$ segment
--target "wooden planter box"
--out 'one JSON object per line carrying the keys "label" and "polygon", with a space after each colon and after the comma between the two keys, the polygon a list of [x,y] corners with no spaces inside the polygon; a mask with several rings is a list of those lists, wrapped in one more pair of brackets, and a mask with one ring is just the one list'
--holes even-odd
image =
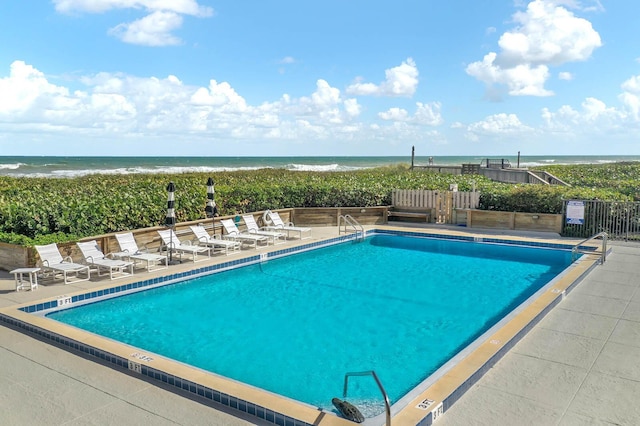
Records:
{"label": "wooden planter box", "polygon": [[547,232],[562,233],[562,214],[556,214],[527,213],[513,212],[508,212],[466,209],[466,226],[470,228],[484,228]]}

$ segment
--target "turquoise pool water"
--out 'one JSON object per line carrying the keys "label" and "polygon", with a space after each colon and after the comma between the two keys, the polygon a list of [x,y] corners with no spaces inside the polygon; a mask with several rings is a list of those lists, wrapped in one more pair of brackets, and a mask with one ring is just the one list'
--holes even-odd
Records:
{"label": "turquoise pool water", "polygon": [[[341,397],[345,372],[375,370],[394,403],[568,266],[571,261],[571,254],[565,251],[397,236],[376,235],[358,243],[347,243],[293,255],[246,267],[49,314],[51,318],[133,346],[316,406],[331,410],[333,397]],[[370,401],[379,407],[380,393],[371,377],[350,378],[349,400]]]}

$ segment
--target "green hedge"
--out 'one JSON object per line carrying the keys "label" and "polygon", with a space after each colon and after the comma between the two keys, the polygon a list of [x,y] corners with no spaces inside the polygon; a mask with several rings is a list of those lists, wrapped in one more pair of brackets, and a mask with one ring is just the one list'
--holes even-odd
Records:
{"label": "green hedge", "polygon": [[626,201],[637,196],[640,166],[615,167],[617,176],[625,179],[609,180],[612,186],[601,185],[592,175],[608,177],[610,173],[600,167],[584,169],[573,167],[567,170],[555,167],[552,173],[574,186],[570,187],[535,185],[518,185],[497,183],[477,175],[452,175],[421,171],[411,171],[405,165],[346,172],[298,172],[275,169],[211,173],[134,175],[97,175],[75,178],[22,178],[0,177],[0,240],[26,245],[74,240],[80,237],[161,225],[166,213],[166,185],[172,180],[176,187],[176,217],[179,222],[194,220],[204,217],[207,177],[212,176],[216,182],[216,202],[222,215],[281,208],[300,207],[377,206],[391,204],[391,190],[396,189],[447,190],[452,183],[458,184],[459,191],[470,191],[474,186],[481,192],[480,209],[548,213],[561,213],[563,199],[600,199]]}

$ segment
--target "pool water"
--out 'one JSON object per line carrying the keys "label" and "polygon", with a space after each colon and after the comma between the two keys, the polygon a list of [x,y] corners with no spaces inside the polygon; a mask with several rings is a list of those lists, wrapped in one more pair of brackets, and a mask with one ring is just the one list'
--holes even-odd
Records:
{"label": "pool water", "polygon": [[[346,243],[284,257],[266,262],[62,311],[51,313],[48,317],[148,351],[325,409],[332,410],[331,398],[342,397],[345,372],[375,370],[392,402],[398,400],[568,266],[571,261],[571,254],[565,251],[397,236],[376,235],[358,243]],[[349,399],[373,403],[375,412],[380,411],[381,395],[371,376],[349,379]]]}

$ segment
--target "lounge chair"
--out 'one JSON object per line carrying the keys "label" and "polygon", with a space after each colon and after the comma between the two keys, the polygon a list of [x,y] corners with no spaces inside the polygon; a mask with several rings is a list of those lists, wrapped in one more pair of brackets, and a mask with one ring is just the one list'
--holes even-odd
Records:
{"label": "lounge chair", "polygon": [[107,271],[111,280],[118,278],[121,278],[133,275],[133,262],[120,259],[114,259],[111,254],[105,255],[100,248],[95,239],[87,242],[80,242],[76,243],[84,258],[84,262],[91,267],[95,267],[100,277],[102,271]]}
{"label": "lounge chair", "polygon": [[231,254],[236,251],[240,250],[241,246],[241,243],[236,241],[231,240],[227,240],[210,236],[204,227],[204,226],[197,225],[195,226],[190,226],[190,228],[194,234],[198,241],[198,243],[212,248],[212,250],[219,249],[227,255]]}
{"label": "lounge chair", "polygon": [[272,212],[268,210],[264,212],[263,218],[265,223],[270,223],[264,229],[271,230],[278,230],[287,232],[288,236],[290,237],[292,232],[294,233],[298,233],[299,238],[302,239],[311,238],[311,227],[302,227],[296,226],[290,222],[285,224],[277,212]]}
{"label": "lounge chair", "polygon": [[168,267],[168,256],[157,253],[150,253],[147,251],[140,250],[133,234],[129,232],[130,233],[115,234],[115,237],[119,245],[121,251],[113,254],[114,257],[134,261],[134,267],[137,262],[145,265],[145,270],[150,271],[158,269],[163,269]]}
{"label": "lounge chair", "polygon": [[[75,264],[69,256],[63,257],[61,254],[55,242],[47,245],[34,245],[40,259],[38,263],[40,266],[45,276],[50,275],[54,278],[58,275],[63,275],[64,283],[67,284],[82,281],[86,281],[90,279],[90,270],[88,266],[76,263]],[[86,278],[79,277],[86,274]],[[73,275],[74,279],[70,280]]]}
{"label": "lounge chair", "polygon": [[[179,255],[181,262],[182,260],[182,255],[186,254],[190,255],[193,262],[210,259],[210,248],[205,246],[195,245],[189,241],[181,242],[173,229],[157,230],[163,242],[163,247],[170,251]],[[198,255],[206,255],[207,256],[198,260]]]}
{"label": "lounge chair", "polygon": [[257,249],[259,244],[268,245],[269,239],[265,236],[247,233],[243,233],[238,229],[233,220],[229,219],[224,219],[220,221],[226,233],[224,236],[224,238],[239,242],[253,247]]}
{"label": "lounge chair", "polygon": [[247,231],[251,234],[261,235],[268,237],[271,241],[273,245],[277,244],[279,242],[286,242],[287,234],[283,232],[268,230],[259,227],[253,215],[243,215],[242,217],[247,227]]}

